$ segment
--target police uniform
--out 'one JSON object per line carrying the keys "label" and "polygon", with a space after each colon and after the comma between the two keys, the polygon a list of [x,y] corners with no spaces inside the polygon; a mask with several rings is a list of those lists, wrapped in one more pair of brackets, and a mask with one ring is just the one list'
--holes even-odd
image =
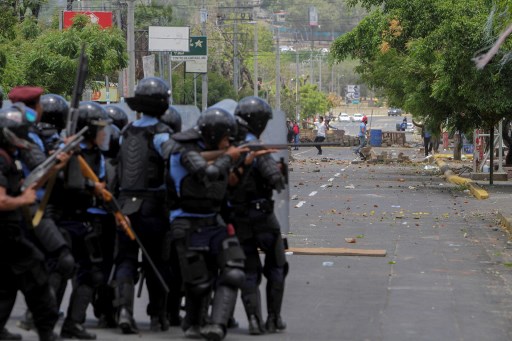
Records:
{"label": "police uniform", "polygon": [[[141,118],[127,125],[121,133],[118,169],[119,200],[123,213],[129,217],[133,229],[148,252],[166,286],[171,282],[171,272],[163,257],[163,249],[165,237],[169,229],[165,202],[164,159],[162,145],[169,140],[172,130],[158,119],[167,110],[170,90],[166,82],[159,78],[149,77],[140,81],[135,91],[135,96],[126,99],[129,106],[134,110],[143,114]],[[137,243],[129,239],[125,234],[118,232],[114,280],[116,299],[115,304],[119,310],[118,324],[124,334],[138,333],[138,329],[133,318],[134,285],[138,276],[138,257],[139,247]],[[156,331],[169,329],[169,323],[166,310],[167,294],[158,276],[145,257],[143,257],[143,269],[146,279],[149,298],[147,313],[151,318],[151,330]]]}
{"label": "police uniform", "polygon": [[[182,326],[187,337],[196,337],[200,335],[209,340],[220,340],[225,337],[227,325],[236,301],[237,290],[244,281],[243,267],[244,263],[244,256],[234,232],[229,230],[219,214],[226,191],[229,171],[232,163],[232,158],[226,154],[218,157],[209,164],[200,153],[207,149],[215,149],[221,139],[227,134],[234,134],[237,126],[234,118],[221,109],[209,109],[199,117],[196,127],[173,136],[173,144],[170,154],[168,184],[172,241],[175,245],[180,264],[185,290],[186,300],[185,307],[186,315]],[[208,306],[213,292],[211,315],[207,316]]]}
{"label": "police uniform", "polygon": [[[45,267],[43,254],[25,237],[20,225],[24,225],[20,208],[12,210],[0,210],[0,224],[2,228],[2,238],[0,238],[0,271],[2,275],[2,281],[0,281],[0,328],[2,336],[6,336],[4,328],[16,300],[16,294],[18,290],[22,291],[29,308],[33,313],[34,323],[41,340],[55,340],[53,329],[58,318],[58,313],[55,298],[52,294],[48,282],[48,275]],[[19,186],[23,175],[19,161],[16,163],[16,158],[19,153],[19,149],[14,153],[8,151],[9,147],[4,138],[0,136],[0,178],[0,185],[5,191],[8,196],[15,197],[21,194]],[[14,123],[0,111],[0,126],[15,129],[24,118]],[[18,137],[26,139],[27,135],[15,133]],[[22,117],[26,114],[19,111],[18,115]],[[11,117],[17,113],[10,112]],[[2,338],[6,339],[17,339],[15,338]]]}
{"label": "police uniform", "polygon": [[[239,174],[239,182],[237,186],[230,189],[228,196],[229,221],[233,224],[247,259],[245,265],[246,280],[241,289],[241,296],[249,322],[249,334],[258,335],[265,331],[274,332],[285,329],[286,326],[281,317],[281,309],[288,266],[285,256],[283,241],[281,237],[280,227],[274,212],[273,190],[284,190],[284,178],[276,162],[268,153],[257,158]],[[253,142],[258,140],[272,114],[270,106],[260,98],[251,96],[240,100],[234,114],[247,122],[248,131],[243,142]],[[267,278],[266,295],[268,317],[263,329],[259,286],[263,275]],[[265,252],[265,260],[262,266],[258,250]]]}

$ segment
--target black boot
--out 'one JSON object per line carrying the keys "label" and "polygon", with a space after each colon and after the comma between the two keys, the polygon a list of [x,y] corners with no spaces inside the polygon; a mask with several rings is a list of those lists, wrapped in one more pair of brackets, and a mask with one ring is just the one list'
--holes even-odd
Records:
{"label": "black boot", "polygon": [[10,332],[5,328],[3,328],[0,332],[0,340],[22,340],[22,336],[19,334],[15,334]]}
{"label": "black boot", "polygon": [[166,331],[168,330],[170,326],[169,321],[165,315],[160,315],[162,316],[151,316],[150,325],[151,332],[152,331],[156,331],[154,332],[161,331]]}
{"label": "black boot", "polygon": [[284,292],[284,282],[282,283],[267,282],[266,293],[268,315],[267,320],[265,326],[268,332],[273,333],[286,329],[286,323],[282,319],[280,315],[282,303]]}
{"label": "black boot", "polygon": [[68,320],[65,320],[61,330],[61,337],[64,338],[84,340],[96,340],[96,336],[94,333],[90,333],[84,328],[82,324]]}
{"label": "black boot", "polygon": [[202,337],[209,341],[219,341],[223,340],[226,334],[225,329],[224,327],[218,324],[208,324],[200,328],[200,333]]}
{"label": "black boot", "polygon": [[259,335],[264,333],[263,321],[262,317],[261,308],[261,297],[260,292],[258,287],[254,288],[244,289],[241,295],[245,310],[248,318],[249,326],[249,333],[252,335]]}
{"label": "black boot", "polygon": [[53,331],[49,331],[47,332],[38,332],[39,340],[40,341],[55,341],[60,340],[57,334],[56,335]]}
{"label": "black boot", "polygon": [[92,300],[93,290],[89,285],[78,285],[72,292],[66,318],[61,329],[61,337],[66,338],[75,338],[79,339],[92,340],[96,339],[96,334],[88,333],[82,324],[85,322],[86,312],[88,306]]}
{"label": "black boot", "polygon": [[116,300],[115,306],[119,307],[118,325],[122,331],[123,334],[135,334],[139,332],[138,328],[133,317],[133,303],[135,290],[133,281],[121,281],[115,289]]}

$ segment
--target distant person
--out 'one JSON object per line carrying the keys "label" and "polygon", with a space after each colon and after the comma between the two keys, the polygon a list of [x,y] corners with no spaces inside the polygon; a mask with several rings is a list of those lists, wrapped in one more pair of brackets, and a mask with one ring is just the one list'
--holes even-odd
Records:
{"label": "distant person", "polygon": [[358,156],[362,158],[360,159],[366,160],[366,159],[365,155],[361,152],[361,149],[366,146],[367,142],[367,127],[366,129],[367,121],[367,117],[363,116],[362,120],[359,126],[358,139],[359,137],[359,145],[354,151],[354,153]]}
{"label": "distant person", "polygon": [[433,145],[431,141],[431,137],[432,137],[430,132],[428,129],[424,128],[423,131],[423,135],[424,149],[425,157],[428,157],[429,153],[431,156],[432,152]]}
{"label": "distant person", "polygon": [[293,143],[294,142],[296,146],[295,145],[294,150],[298,150],[299,149],[297,145],[300,143],[300,129],[297,121],[294,121],[293,127],[294,139]]}
{"label": "distant person", "polygon": [[[315,138],[314,142],[318,142],[321,143],[325,140],[326,134],[326,125],[324,121],[324,117],[323,116],[319,116],[319,120],[316,122],[314,122],[315,127],[316,125],[317,130],[317,134]],[[322,155],[322,150],[321,145],[317,145],[314,147],[316,147],[318,151],[318,155]]]}
{"label": "distant person", "polygon": [[402,131],[406,131],[407,125],[407,118],[404,118],[403,121],[400,126],[400,130]]}
{"label": "distant person", "polygon": [[287,121],[287,142],[289,143],[293,143],[294,137],[293,127],[293,123],[291,121]]}

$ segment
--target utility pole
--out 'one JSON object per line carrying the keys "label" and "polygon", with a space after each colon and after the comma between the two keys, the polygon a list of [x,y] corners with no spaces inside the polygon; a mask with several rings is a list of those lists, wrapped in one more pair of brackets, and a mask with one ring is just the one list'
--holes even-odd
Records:
{"label": "utility pole", "polygon": [[300,122],[299,102],[299,55],[297,50],[296,53],[296,78],[295,76],[296,82],[296,94],[295,98],[296,102],[296,118],[297,122]]}
{"label": "utility pole", "polygon": [[280,50],[279,31],[279,27],[277,24],[277,16],[275,16],[274,20],[276,20],[276,24],[275,27],[277,32],[276,33],[276,91],[275,108],[276,110],[280,110],[281,108],[280,93],[281,86],[280,67]]}
{"label": "utility pole", "polygon": [[235,91],[236,94],[238,94],[239,84],[239,70],[238,47],[238,28],[237,24],[238,18],[238,11],[239,1],[237,0],[235,2],[235,17],[233,25],[234,30],[233,37],[233,73],[233,84]]}
{"label": "utility pole", "polygon": [[127,50],[129,59],[128,70],[128,90],[126,96],[128,97],[132,97],[134,93],[135,83],[135,50],[134,27],[134,12],[135,0],[127,0],[128,7],[127,8],[128,11],[127,16]]}
{"label": "utility pole", "polygon": [[[258,96],[258,26],[257,21],[254,21],[254,74],[253,78],[254,90],[254,96]],[[254,13],[254,20],[256,17],[256,13]]]}
{"label": "utility pole", "polygon": [[[208,91],[208,74],[203,72],[202,77],[202,111],[205,111],[207,107]],[[202,31],[202,35],[205,36],[207,35],[206,28],[206,23],[208,14],[206,9],[205,6],[205,0],[202,1],[201,17]]]}
{"label": "utility pole", "polygon": [[[120,99],[125,97],[124,90],[124,74],[123,70],[120,70],[118,76],[118,98]],[[117,6],[116,24],[118,28],[122,31],[121,10],[121,2],[117,0]]]}
{"label": "utility pole", "polygon": [[319,58],[319,89],[318,89],[321,93],[322,89],[322,55],[320,55]]}
{"label": "utility pole", "polygon": [[314,47],[313,32],[313,26],[311,26],[311,37],[310,35],[311,40],[311,44],[310,59],[310,84],[314,84],[314,79],[313,81],[314,76],[313,71],[313,51]]}

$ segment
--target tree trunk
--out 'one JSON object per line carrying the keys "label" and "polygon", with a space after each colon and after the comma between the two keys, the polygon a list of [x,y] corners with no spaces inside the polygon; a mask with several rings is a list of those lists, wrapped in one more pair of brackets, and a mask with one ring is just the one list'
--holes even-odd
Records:
{"label": "tree trunk", "polygon": [[456,131],[456,132],[454,135],[454,149],[453,154],[454,156],[454,160],[461,160],[461,153],[462,147],[460,131]]}

